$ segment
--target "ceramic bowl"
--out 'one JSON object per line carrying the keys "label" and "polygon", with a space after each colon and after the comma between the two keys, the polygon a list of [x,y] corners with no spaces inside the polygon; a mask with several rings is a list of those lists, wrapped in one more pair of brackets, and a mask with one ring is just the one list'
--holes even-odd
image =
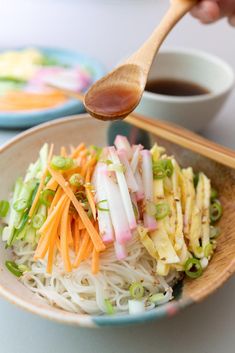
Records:
{"label": "ceramic bowl", "polygon": [[152,143],[156,140],[167,148],[168,153],[174,153],[182,166],[191,166],[196,170],[202,170],[211,178],[214,186],[219,190],[224,209],[224,214],[220,223],[221,234],[218,240],[218,246],[210,264],[201,277],[196,280],[184,280],[177,288],[174,293],[175,297],[173,301],[142,314],[131,315],[127,314],[90,316],[70,313],[49,305],[41,298],[36,296],[5,268],[5,261],[11,257],[11,251],[5,249],[5,244],[0,241],[0,295],[9,301],[30,312],[61,323],[88,327],[113,326],[142,323],[174,315],[185,307],[204,298],[217,288],[235,271],[235,220],[234,216],[235,206],[235,171],[223,166],[180,147],[148,134],[143,131],[133,132],[133,128],[125,123],[113,125],[111,129],[108,123],[92,119],[87,115],[81,115],[76,117],[69,117],[44,124],[27,131],[19,135],[0,149],[0,166],[1,174],[0,199],[6,199],[14,184],[17,177],[24,175],[26,169],[30,162],[36,159],[40,147],[44,142],[55,143],[56,148],[62,145],[67,146],[71,144],[77,145],[81,140],[88,144],[94,144],[102,146],[112,143],[115,133],[122,133],[128,135],[136,136],[139,142],[146,144]]}
{"label": "ceramic bowl", "polygon": [[[62,117],[81,113],[85,111],[83,103],[75,99],[68,99],[66,102],[58,106],[52,108],[35,110],[34,111],[18,112],[0,112],[0,127],[7,128],[24,128],[33,126],[44,122]],[[83,54],[77,52],[64,49],[55,48],[39,47],[35,47],[38,49],[44,54],[56,60],[62,64],[67,65],[72,67],[78,65],[89,68],[91,72],[91,78],[93,83],[102,77],[105,73],[104,67],[95,59],[89,57]],[[21,50],[24,48],[16,48]]]}
{"label": "ceramic bowl", "polygon": [[210,93],[198,96],[184,97],[168,96],[145,91],[141,101],[136,110],[138,113],[163,120],[167,120],[183,126],[194,131],[199,131],[215,118],[225,103],[234,85],[234,73],[231,67],[225,62],[216,56],[196,50],[190,49],[165,49],[157,55],[149,74],[148,80],[161,79],[171,79],[188,81],[199,85],[207,89]]}

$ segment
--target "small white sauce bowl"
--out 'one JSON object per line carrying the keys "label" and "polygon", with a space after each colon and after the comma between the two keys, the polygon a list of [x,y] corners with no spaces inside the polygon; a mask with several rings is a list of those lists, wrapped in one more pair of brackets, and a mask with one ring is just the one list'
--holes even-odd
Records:
{"label": "small white sauce bowl", "polygon": [[215,56],[207,53],[192,49],[184,49],[165,49],[158,54],[153,64],[149,74],[148,80],[163,79],[172,79],[188,81],[199,85],[209,90],[210,93],[196,96],[170,96],[153,93],[145,91],[141,101],[136,110],[138,113],[158,119],[165,120],[178,124],[194,131],[198,131],[211,121],[218,114],[229,95],[234,85],[234,73],[232,69],[226,62]]}

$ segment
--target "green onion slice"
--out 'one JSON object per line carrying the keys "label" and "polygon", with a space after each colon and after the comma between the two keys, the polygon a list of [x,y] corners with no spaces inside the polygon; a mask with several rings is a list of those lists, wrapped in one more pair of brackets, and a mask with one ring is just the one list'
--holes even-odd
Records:
{"label": "green onion slice", "polygon": [[50,180],[51,179],[51,175],[47,175],[45,179],[44,185],[45,184],[46,185]]}
{"label": "green onion slice", "polygon": [[101,211],[109,212],[109,208],[105,208],[101,206],[102,204],[107,202],[107,199],[106,199],[99,201],[97,204],[97,208],[100,212]]}
{"label": "green onion slice", "polygon": [[213,201],[218,198],[218,194],[217,190],[216,190],[213,188],[211,188],[211,193],[210,197],[211,201]]}
{"label": "green onion slice", "polygon": [[222,206],[219,200],[217,199],[215,199],[211,205],[210,208],[210,219],[212,223],[216,222],[217,221],[221,218],[222,214]]}
{"label": "green onion slice", "polygon": [[152,303],[157,304],[165,298],[165,295],[162,293],[158,293],[151,295],[149,298],[149,299]]}
{"label": "green onion slice", "polygon": [[20,212],[26,210],[28,206],[28,201],[26,199],[22,198],[17,200],[16,200],[13,205],[13,209],[18,212]]}
{"label": "green onion slice", "polygon": [[9,206],[10,206],[8,201],[4,200],[1,200],[0,203],[0,217],[5,217],[7,214],[9,210]]}
{"label": "green onion slice", "polygon": [[199,260],[195,258],[189,258],[186,262],[184,266],[185,272],[187,276],[193,279],[197,278],[201,276],[203,271],[202,268],[201,264]]}
{"label": "green onion slice", "polygon": [[217,238],[220,234],[220,228],[218,227],[210,226],[210,236],[211,240],[213,238]]}
{"label": "green onion slice", "polygon": [[156,205],[156,209],[155,218],[158,220],[160,220],[164,218],[168,215],[170,211],[170,207],[168,203],[166,202],[161,202]]}
{"label": "green onion slice", "polygon": [[70,178],[69,181],[69,183],[73,186],[78,187],[82,185],[84,181],[82,176],[78,173],[73,174]]}
{"label": "green onion slice", "polygon": [[36,214],[33,218],[32,221],[32,225],[34,229],[40,229],[44,223],[46,219],[46,217],[45,216],[40,214]]}
{"label": "green onion slice", "polygon": [[18,277],[22,276],[23,272],[21,271],[16,263],[12,261],[7,261],[6,260],[5,265],[10,272],[17,277]]}
{"label": "green onion slice", "polygon": [[141,299],[144,295],[145,290],[142,284],[138,282],[134,282],[134,284],[133,282],[129,288],[129,291],[132,298],[137,299]]}
{"label": "green onion slice", "polygon": [[171,160],[169,159],[162,159],[164,160],[159,160],[155,162],[153,162],[153,178],[156,179],[162,179],[166,177],[171,177],[173,173],[173,165]]}
{"label": "green onion slice", "polygon": [[54,191],[50,189],[46,189],[43,191],[42,192],[40,196],[40,202],[46,206],[48,207],[50,205],[55,194],[55,191]]}
{"label": "green onion slice", "polygon": [[106,313],[110,315],[111,315],[115,313],[115,310],[110,300],[109,299],[105,299],[104,301]]}
{"label": "green onion slice", "polygon": [[53,169],[58,170],[66,170],[70,169],[74,166],[74,162],[72,158],[70,158],[59,156],[53,156],[53,157],[50,164]]}
{"label": "green onion slice", "polygon": [[204,251],[205,258],[206,256],[207,258],[211,256],[213,252],[213,247],[211,243],[208,243],[205,248]]}

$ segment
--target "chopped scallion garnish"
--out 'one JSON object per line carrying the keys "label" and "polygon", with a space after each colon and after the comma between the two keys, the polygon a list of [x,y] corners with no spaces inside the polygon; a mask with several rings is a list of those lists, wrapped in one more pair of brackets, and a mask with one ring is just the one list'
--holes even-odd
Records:
{"label": "chopped scallion garnish", "polygon": [[169,159],[162,159],[164,160],[159,160],[155,162],[153,162],[153,178],[156,179],[162,179],[166,177],[171,177],[173,173],[173,165],[171,160]]}
{"label": "chopped scallion garnish", "polygon": [[18,212],[20,212],[26,210],[26,209],[28,206],[28,201],[26,199],[22,198],[17,200],[16,200],[13,205],[13,209]]}
{"label": "chopped scallion garnish", "polygon": [[211,243],[208,243],[205,248],[204,250],[204,254],[206,258],[210,257],[213,253],[213,247]]}
{"label": "chopped scallion garnish", "polygon": [[1,200],[0,203],[0,217],[5,217],[7,214],[9,210],[9,206],[10,206],[8,201],[4,200]]}
{"label": "chopped scallion garnish", "polygon": [[50,205],[55,194],[55,191],[54,191],[50,189],[46,189],[43,191],[42,192],[40,196],[40,202],[46,206],[48,207]]}
{"label": "chopped scallion garnish", "polygon": [[32,221],[32,225],[34,229],[40,229],[44,223],[46,219],[46,217],[45,216],[40,214],[36,214],[33,218]]}
{"label": "chopped scallion garnish", "polygon": [[23,273],[23,271],[21,271],[16,263],[12,261],[7,261],[6,260],[5,265],[10,272],[17,277],[21,277]]}
{"label": "chopped scallion garnish", "polygon": [[210,226],[210,236],[211,240],[213,238],[217,238],[220,234],[220,229],[218,227]]}
{"label": "chopped scallion garnish", "polygon": [[155,218],[158,220],[160,220],[164,218],[169,214],[170,210],[169,204],[166,202],[161,202],[156,205],[156,209]]}
{"label": "chopped scallion garnish", "polygon": [[145,290],[142,284],[138,282],[134,282],[134,284],[133,282],[129,288],[129,291],[132,298],[137,299],[141,299],[144,295]]}
{"label": "chopped scallion garnish", "polygon": [[84,181],[82,176],[78,173],[73,174],[70,178],[69,181],[69,183],[73,186],[78,187],[82,185]]}
{"label": "chopped scallion garnish", "polygon": [[102,204],[107,203],[107,200],[102,200],[98,202],[97,204],[97,208],[100,212],[101,211],[109,212],[109,208],[102,207]]}
{"label": "chopped scallion garnish", "polygon": [[216,190],[213,188],[211,188],[211,193],[210,197],[211,201],[213,201],[218,198],[218,194],[217,190]]}
{"label": "chopped scallion garnish", "polygon": [[74,166],[74,162],[72,158],[70,158],[59,156],[54,156],[52,159],[50,164],[53,169],[58,170],[66,170],[70,169]]}
{"label": "chopped scallion garnish", "polygon": [[212,223],[216,222],[221,218],[222,214],[222,206],[219,200],[215,199],[211,205],[210,208],[210,219]]}
{"label": "chopped scallion garnish", "polygon": [[152,303],[157,304],[162,301],[165,297],[163,293],[158,293],[151,295],[149,298],[149,299]]}
{"label": "chopped scallion garnish", "polygon": [[115,313],[115,310],[110,300],[109,299],[105,299],[104,302],[105,306],[105,310],[107,314],[111,315]]}
{"label": "chopped scallion garnish", "polygon": [[202,268],[201,264],[199,260],[195,258],[189,258],[186,262],[184,266],[185,272],[187,276],[193,279],[197,278],[201,276],[203,271]]}

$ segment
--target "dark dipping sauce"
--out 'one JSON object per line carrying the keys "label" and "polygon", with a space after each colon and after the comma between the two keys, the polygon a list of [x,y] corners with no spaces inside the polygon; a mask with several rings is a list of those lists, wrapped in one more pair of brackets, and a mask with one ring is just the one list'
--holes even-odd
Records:
{"label": "dark dipping sauce", "polygon": [[94,93],[87,97],[85,101],[86,106],[89,110],[94,112],[95,114],[102,115],[104,119],[107,117],[107,120],[113,117],[115,120],[115,117],[119,118],[123,116],[124,118],[125,113],[133,109],[138,104],[139,98],[139,91],[135,88],[131,88],[123,86],[111,86],[113,87],[101,89],[101,88]]}
{"label": "dark dipping sauce", "polygon": [[154,93],[171,96],[191,96],[204,95],[209,93],[211,92],[207,89],[199,85],[192,82],[182,80],[162,79],[157,79],[155,80],[149,80],[146,85],[145,90]]}

